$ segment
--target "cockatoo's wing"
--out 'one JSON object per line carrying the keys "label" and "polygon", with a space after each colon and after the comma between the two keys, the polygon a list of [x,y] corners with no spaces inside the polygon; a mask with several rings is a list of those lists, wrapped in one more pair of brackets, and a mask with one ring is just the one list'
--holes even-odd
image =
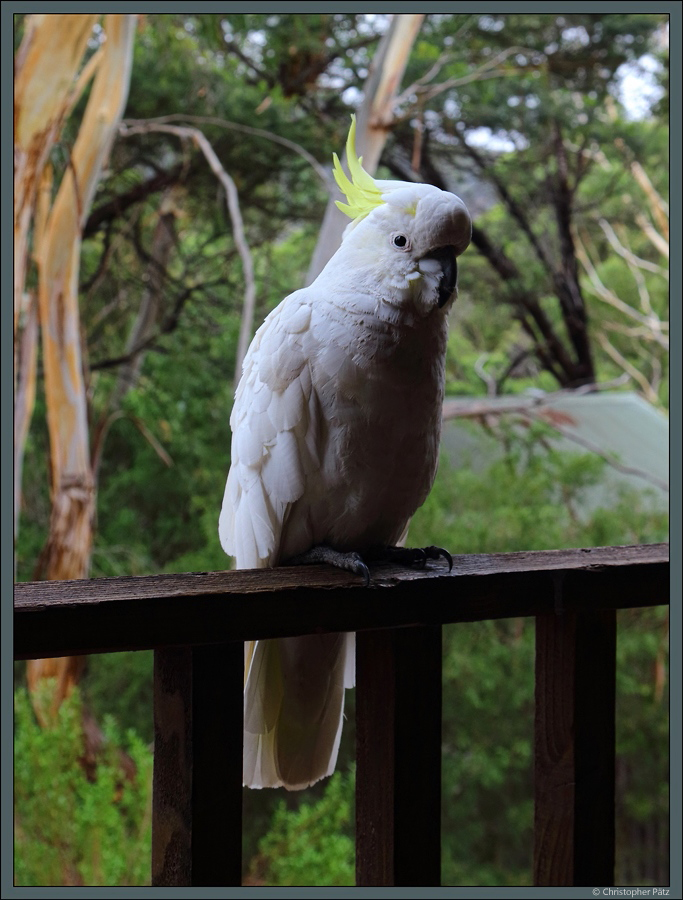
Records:
{"label": "cockatoo's wing", "polygon": [[303,352],[303,339],[310,324],[311,306],[298,300],[301,292],[295,292],[270,314],[255,336],[246,358],[231,417],[232,440],[231,463],[219,524],[219,535],[225,551],[236,558],[237,568],[253,568],[277,565],[283,526],[289,507],[303,495],[307,476],[316,466],[315,452],[318,430],[317,399],[312,389],[310,370]]}
{"label": "cockatoo's wing", "polygon": [[[311,382],[311,306],[305,301],[306,291],[299,291],[287,298],[263,323],[247,355],[231,418],[233,436],[231,465],[218,529],[225,552],[236,557],[238,569],[277,565],[293,505],[303,496],[308,482],[319,469],[324,433],[317,393]],[[354,666],[353,635],[331,634],[247,643],[245,650],[244,742],[244,783],[252,787],[304,788],[334,770],[341,732],[345,687],[353,686]],[[287,535],[287,546],[294,554],[310,548],[313,538],[306,510],[300,510]]]}

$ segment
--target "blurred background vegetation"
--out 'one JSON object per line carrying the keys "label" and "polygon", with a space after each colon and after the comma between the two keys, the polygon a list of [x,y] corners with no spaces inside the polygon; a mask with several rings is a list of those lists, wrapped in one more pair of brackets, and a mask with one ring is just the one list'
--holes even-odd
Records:
{"label": "blurred background vegetation", "polygon": [[[245,280],[222,185],[192,141],[156,131],[135,132],[129,122],[166,116],[202,131],[237,187],[256,283],[255,325],[305,278],[329,195],[309,156],[329,171],[333,151],[340,152],[388,17],[363,15],[250,15],[141,15],[137,24],[125,127],[116,139],[85,222],[79,277],[79,309],[91,446],[98,449],[96,521],[90,576],[219,570],[229,564],[218,543],[217,519],[230,460],[229,417]],[[413,46],[378,171],[381,176],[431,181],[464,197],[476,221],[473,244],[460,262],[460,296],[452,315],[447,374],[448,396],[480,399],[604,383],[639,394],[665,415],[668,407],[668,310],[666,199],[668,195],[668,35],[666,15],[592,14],[429,15]],[[149,880],[152,734],[152,653],[90,656],[78,687],[53,715],[44,701],[43,728],[36,719],[42,687],[30,702],[23,665],[15,668],[15,880],[18,885],[142,885]],[[530,885],[532,828],[533,622],[510,620],[448,627],[444,636],[443,883],[457,885]],[[457,554],[666,541],[666,505],[631,487],[618,488],[599,506],[586,500],[610,467],[601,455],[557,449],[551,426],[492,413],[462,427],[496,439],[501,453],[483,468],[445,454],[433,492],[411,523],[410,543],[444,545]],[[618,643],[617,884],[668,884],[668,618],[663,608],[621,612]],[[303,793],[245,792],[244,883],[288,885],[353,885],[353,692],[336,776]],[[24,448],[21,510],[16,545],[16,580],[39,578],[50,521],[50,449],[39,355],[35,406]],[[87,89],[61,130],[50,160],[56,176],[65,171],[88,97]],[[85,58],[95,53],[105,31],[97,23]],[[19,48],[27,23],[16,16],[15,47]],[[28,265],[26,291],[36,288],[35,267]],[[93,751],[86,734],[95,726],[99,736]]]}

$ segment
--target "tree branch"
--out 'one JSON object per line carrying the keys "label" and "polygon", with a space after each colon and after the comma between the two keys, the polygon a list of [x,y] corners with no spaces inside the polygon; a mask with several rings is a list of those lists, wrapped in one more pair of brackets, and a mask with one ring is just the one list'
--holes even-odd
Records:
{"label": "tree branch", "polygon": [[669,338],[663,334],[663,329],[668,327],[668,323],[662,321],[653,313],[645,315],[632,307],[605,286],[601,280],[586,248],[578,236],[576,238],[577,256],[589,278],[588,290],[595,296],[646,328],[652,339],[668,350]]}
{"label": "tree branch", "polygon": [[163,171],[149,179],[138,184],[125,193],[119,195],[96,208],[89,215],[84,227],[83,236],[90,237],[97,232],[103,223],[110,221],[123,213],[131,206],[162,190],[178,181],[182,170],[182,165],[178,164],[169,171]]}
{"label": "tree branch", "polygon": [[[265,81],[270,87],[274,87],[271,79],[264,70],[258,68],[256,64],[244,53],[234,40],[233,40],[224,35],[224,39],[227,50],[232,53],[251,70],[253,76],[256,76],[256,79]],[[254,84],[256,81],[252,78],[250,83]]]}
{"label": "tree branch", "polygon": [[660,402],[657,393],[644,375],[615,348],[604,333],[598,333],[597,338],[601,346],[610,357],[631,377],[640,385],[646,398],[655,406],[660,406]]}
{"label": "tree branch", "polygon": [[467,143],[464,139],[460,138],[460,144],[465,153],[475,162],[481,172],[486,174],[486,178],[490,179],[504,204],[512,216],[516,220],[527,237],[539,260],[550,276],[554,277],[555,271],[552,261],[531,228],[528,218],[522,208],[512,196],[502,181],[488,164],[481,154]]}
{"label": "tree branch", "polygon": [[404,102],[413,94],[417,95],[419,102],[424,103],[432,99],[445,91],[474,82],[516,74],[520,68],[506,69],[497,68],[509,57],[514,54],[530,54],[534,51],[518,47],[511,47],[505,49],[473,71],[464,76],[450,78],[439,84],[429,84],[430,79],[436,76],[442,67],[454,58],[454,54],[443,54],[425,75],[415,81],[399,95],[396,101],[397,107]]}
{"label": "tree branch", "polygon": [[166,116],[143,120],[124,120],[123,125],[133,127],[144,124],[170,124],[176,122],[184,122],[199,125],[211,125],[233,131],[263,138],[286,148],[296,153],[306,160],[319,177],[328,191],[333,191],[334,183],[326,170],[304,147],[297,143],[267,130],[228,121],[218,117],[208,116],[198,116],[178,114],[171,114]]}
{"label": "tree branch", "polygon": [[594,368],[588,334],[587,313],[579,282],[578,265],[571,227],[572,223],[573,189],[569,186],[568,173],[568,161],[559,124],[556,120],[553,124],[553,135],[557,165],[556,182],[553,199],[559,239],[561,260],[561,270],[553,269],[553,281],[568,332],[577,355],[578,365],[584,379],[590,382],[595,381]]}
{"label": "tree branch", "polygon": [[243,362],[251,335],[255,305],[256,293],[252,258],[245,236],[237,189],[232,179],[224,169],[210,143],[200,130],[186,126],[178,126],[148,122],[132,125],[121,125],[120,132],[125,136],[138,133],[158,132],[171,134],[186,140],[191,140],[201,151],[210,167],[225,189],[227,206],[233,228],[233,235],[242,263],[245,285],[242,319],[236,359],[235,382],[239,380]]}
{"label": "tree branch", "polygon": [[[600,217],[599,222],[600,226],[614,250],[632,266],[661,276],[668,280],[669,276],[668,270],[637,256],[622,244],[611,225],[606,219]],[[667,257],[668,259],[668,243],[667,246]]]}
{"label": "tree branch", "polygon": [[[480,227],[473,225],[472,234],[472,243],[487,260],[504,282],[508,283],[510,290],[506,300],[520,311],[520,319],[526,313],[530,316],[543,338],[547,352],[529,326],[525,328],[533,339],[539,353],[539,358],[544,366],[553,374],[561,385],[569,385],[577,380],[576,366],[539,303],[538,299],[532,296],[522,288],[523,281],[522,276],[514,263],[500,248],[493,245],[486,234]],[[551,359],[561,366],[562,374],[551,364]]]}

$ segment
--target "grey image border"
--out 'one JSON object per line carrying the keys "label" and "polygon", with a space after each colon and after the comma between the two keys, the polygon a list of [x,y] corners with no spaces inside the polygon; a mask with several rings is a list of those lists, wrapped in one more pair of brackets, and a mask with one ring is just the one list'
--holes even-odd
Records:
{"label": "grey image border", "polygon": [[[537,896],[550,897],[593,897],[592,888],[494,888],[460,887],[422,888],[98,888],[15,888],[12,883],[13,863],[13,817],[12,810],[13,756],[11,747],[13,686],[12,598],[13,590],[13,462],[11,441],[4,439],[0,457],[1,517],[2,655],[2,742],[1,781],[2,790],[0,891],[3,897],[71,897],[76,896],[137,897],[142,893],[162,897],[348,897],[350,892],[359,897],[466,897],[497,898]],[[102,0],[97,4],[98,12],[215,14],[292,12],[297,13],[325,12],[386,14],[422,12],[433,13],[578,13],[587,12],[668,14],[670,19],[671,101],[671,158],[681,159],[681,29],[682,15],[680,2],[545,2],[439,2],[426,5],[403,2],[350,3],[274,2],[213,3],[149,2],[145,4]],[[0,156],[4,202],[2,206],[2,320],[0,352],[2,434],[13,434],[13,333],[11,308],[13,251],[11,196],[13,180],[12,149],[8,137],[2,144]],[[682,585],[681,555],[678,551],[672,561],[672,578],[670,679],[671,743],[670,801],[671,847],[683,843],[681,823],[681,697],[681,607]],[[12,129],[13,59],[13,15],[31,13],[80,13],[89,11],[90,4],[82,2],[15,2],[4,0],[1,9],[2,134],[9,135]],[[672,344],[670,376],[670,451],[678,464],[682,458],[681,425],[682,379],[681,252],[671,261],[671,303]],[[680,547],[683,539],[681,509],[683,478],[679,464],[671,471],[671,545]],[[681,246],[681,167],[671,170],[671,230],[673,246]],[[681,896],[683,887],[681,855],[673,854],[670,863],[671,879],[669,897]],[[646,888],[648,896],[661,896]]]}

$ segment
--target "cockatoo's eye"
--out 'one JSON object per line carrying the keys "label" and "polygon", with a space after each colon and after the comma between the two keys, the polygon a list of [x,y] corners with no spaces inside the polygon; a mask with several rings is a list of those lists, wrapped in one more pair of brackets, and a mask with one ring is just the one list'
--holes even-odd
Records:
{"label": "cockatoo's eye", "polygon": [[400,233],[396,233],[391,236],[391,243],[395,248],[403,250],[409,250],[411,246],[409,239],[405,235]]}

